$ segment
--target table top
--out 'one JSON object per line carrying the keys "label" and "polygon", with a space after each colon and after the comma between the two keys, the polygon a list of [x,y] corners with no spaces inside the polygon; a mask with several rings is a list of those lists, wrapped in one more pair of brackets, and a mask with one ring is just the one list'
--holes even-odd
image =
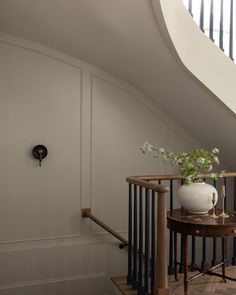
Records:
{"label": "table top", "polygon": [[[216,219],[210,216],[211,214],[198,215],[188,214],[185,210],[179,209],[175,209],[168,212],[167,215],[167,225],[170,229],[180,233],[184,233],[190,235],[210,237],[236,236],[236,212],[226,211],[229,216],[228,218],[224,218],[220,217]],[[216,208],[216,216],[221,215],[222,211]]]}

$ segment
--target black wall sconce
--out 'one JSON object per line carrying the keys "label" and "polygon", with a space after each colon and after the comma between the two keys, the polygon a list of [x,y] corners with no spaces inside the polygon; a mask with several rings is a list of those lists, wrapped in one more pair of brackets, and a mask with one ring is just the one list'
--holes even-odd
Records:
{"label": "black wall sconce", "polygon": [[38,161],[39,159],[39,166],[41,166],[41,163],[44,158],[46,158],[46,157],[48,153],[48,152],[47,148],[43,145],[37,145],[33,148],[32,153],[35,159],[36,158]]}

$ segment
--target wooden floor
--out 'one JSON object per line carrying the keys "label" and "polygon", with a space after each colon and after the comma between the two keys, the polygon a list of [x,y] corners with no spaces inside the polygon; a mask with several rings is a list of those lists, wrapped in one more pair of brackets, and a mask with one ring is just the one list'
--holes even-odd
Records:
{"label": "wooden floor", "polygon": [[[222,279],[218,277],[213,276],[205,275],[189,283],[188,292],[189,295],[211,295],[215,294],[217,295],[221,294],[228,295],[236,295],[236,282],[228,280],[225,284]],[[117,287],[121,292],[121,294],[126,295],[137,295],[137,291],[134,291],[131,287],[126,284],[126,277],[117,277],[111,279]],[[179,281],[177,283],[171,275],[169,278],[170,295],[184,295],[183,288],[183,278],[182,273],[179,277]],[[226,275],[236,278],[236,267],[228,267],[226,270]],[[189,273],[190,277],[196,273]]]}

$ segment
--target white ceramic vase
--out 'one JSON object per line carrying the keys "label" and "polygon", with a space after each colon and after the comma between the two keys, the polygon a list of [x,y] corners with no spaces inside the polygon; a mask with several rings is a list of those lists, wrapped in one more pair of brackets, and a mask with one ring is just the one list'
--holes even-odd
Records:
{"label": "white ceramic vase", "polygon": [[206,214],[213,206],[212,201],[213,193],[215,193],[215,204],[217,203],[218,197],[217,190],[211,185],[207,184],[204,182],[200,183],[197,183],[185,184],[180,187],[177,192],[177,194],[179,201],[180,205],[184,207],[189,213],[196,214]]}

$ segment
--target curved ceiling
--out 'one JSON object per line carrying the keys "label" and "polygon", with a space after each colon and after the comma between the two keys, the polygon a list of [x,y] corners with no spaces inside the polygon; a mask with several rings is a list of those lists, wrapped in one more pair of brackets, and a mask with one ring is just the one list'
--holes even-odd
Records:
{"label": "curved ceiling", "polygon": [[231,159],[236,147],[236,139],[232,139],[232,135],[227,135],[226,129],[235,128],[235,116],[217,100],[215,96],[189,73],[184,68],[165,42],[154,16],[151,1],[147,0],[58,0],[0,0],[0,27],[2,32],[14,35],[32,41],[46,45],[88,62],[114,75],[127,81],[136,87],[155,102],[168,114],[204,145],[210,148],[216,146],[224,150],[224,161],[232,168],[236,168]]}

